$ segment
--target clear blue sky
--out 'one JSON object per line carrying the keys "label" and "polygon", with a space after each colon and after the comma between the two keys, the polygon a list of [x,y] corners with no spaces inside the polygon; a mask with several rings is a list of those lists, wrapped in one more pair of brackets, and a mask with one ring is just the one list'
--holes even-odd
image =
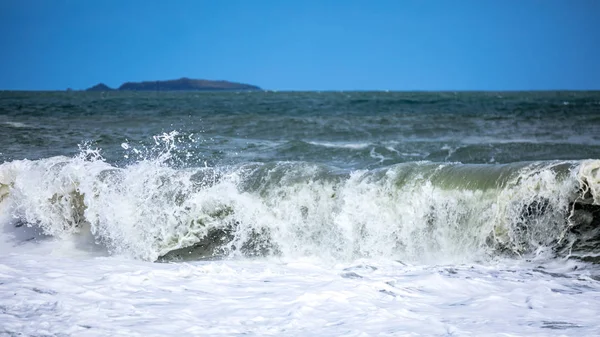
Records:
{"label": "clear blue sky", "polygon": [[0,0],[0,89],[46,90],[67,88],[82,89],[100,82],[116,87],[126,81],[169,79],[184,77],[229,80],[255,84],[267,89],[286,90],[449,90],[600,89],[600,0],[425,0],[421,1],[383,0],[189,0],[157,1],[91,0]]}

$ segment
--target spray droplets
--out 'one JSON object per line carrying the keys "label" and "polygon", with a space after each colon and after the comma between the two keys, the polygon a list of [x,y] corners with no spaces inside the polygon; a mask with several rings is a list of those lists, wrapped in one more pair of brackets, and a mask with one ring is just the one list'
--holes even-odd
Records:
{"label": "spray droplets", "polygon": [[104,159],[102,155],[101,154],[101,149],[97,148],[93,148],[93,142],[89,141],[87,141],[80,144],[78,145],[79,151],[80,151],[78,157],[79,158],[88,161],[104,161]]}

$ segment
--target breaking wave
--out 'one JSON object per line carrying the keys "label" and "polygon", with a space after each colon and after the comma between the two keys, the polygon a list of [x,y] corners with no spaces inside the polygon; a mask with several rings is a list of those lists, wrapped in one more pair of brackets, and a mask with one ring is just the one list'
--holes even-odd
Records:
{"label": "breaking wave", "polygon": [[53,157],[34,161],[17,160],[0,165],[0,220],[6,229],[27,225],[59,240],[78,235],[89,235],[110,253],[151,261],[270,255],[295,256],[314,256],[343,260],[361,257],[384,257],[416,262],[482,260],[497,256],[559,258],[576,258],[595,262],[600,253],[600,160],[527,162],[502,165],[419,162],[404,163],[371,170],[346,171],[334,167],[307,162],[283,162],[249,163],[211,167],[178,167],[169,163],[164,155],[118,167],[104,161],[97,151],[85,150],[77,157]]}

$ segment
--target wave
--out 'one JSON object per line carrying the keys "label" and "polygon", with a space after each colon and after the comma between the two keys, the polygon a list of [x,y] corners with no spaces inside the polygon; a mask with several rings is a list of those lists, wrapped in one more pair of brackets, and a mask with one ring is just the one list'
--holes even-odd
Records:
{"label": "wave", "polygon": [[2,122],[1,124],[9,127],[21,129],[22,128],[31,128],[31,126],[27,124],[21,122],[5,121],[7,122]]}
{"label": "wave", "polygon": [[5,228],[28,226],[61,240],[75,235],[89,235],[111,253],[150,261],[263,255],[314,256],[343,260],[361,257],[382,257],[421,262],[460,261],[488,259],[498,256],[527,257],[565,257],[595,261],[600,251],[600,160],[527,162],[501,165],[419,162],[402,163],[376,169],[348,171],[309,162],[282,162],[248,163],[227,166],[178,168],[168,165],[162,160],[143,160],[121,167],[113,166],[91,152],[73,158],[60,156],[37,160],[17,160],[0,165],[0,224]]}
{"label": "wave", "polygon": [[367,143],[361,143],[339,142],[327,142],[310,141],[308,144],[330,148],[352,149],[364,149],[372,145],[373,144]]}
{"label": "wave", "polygon": [[541,141],[537,142],[527,142],[522,139],[518,140],[495,143],[485,142],[493,139],[480,138],[464,139],[460,142],[452,141],[415,139],[411,140],[385,141],[378,140],[349,142],[339,141],[327,141],[289,140],[269,147],[244,141],[244,146],[234,147],[241,142],[232,142],[226,152],[225,156],[232,160],[239,158],[241,152],[248,160],[267,161],[275,158],[279,160],[317,162],[348,168],[370,168],[388,166],[395,164],[422,160],[436,162],[459,162],[475,164],[505,163],[518,162],[525,160],[530,161],[545,160],[550,157],[556,160],[584,159],[589,157],[589,153],[597,149],[590,140],[588,146],[581,146],[575,143],[561,142],[550,143]]}

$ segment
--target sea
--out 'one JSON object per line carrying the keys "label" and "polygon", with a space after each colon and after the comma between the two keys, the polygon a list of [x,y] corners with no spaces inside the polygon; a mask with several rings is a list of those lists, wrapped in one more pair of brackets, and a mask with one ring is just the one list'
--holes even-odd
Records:
{"label": "sea", "polygon": [[1,92],[0,100],[0,336],[599,336],[600,330],[600,92],[77,92]]}

